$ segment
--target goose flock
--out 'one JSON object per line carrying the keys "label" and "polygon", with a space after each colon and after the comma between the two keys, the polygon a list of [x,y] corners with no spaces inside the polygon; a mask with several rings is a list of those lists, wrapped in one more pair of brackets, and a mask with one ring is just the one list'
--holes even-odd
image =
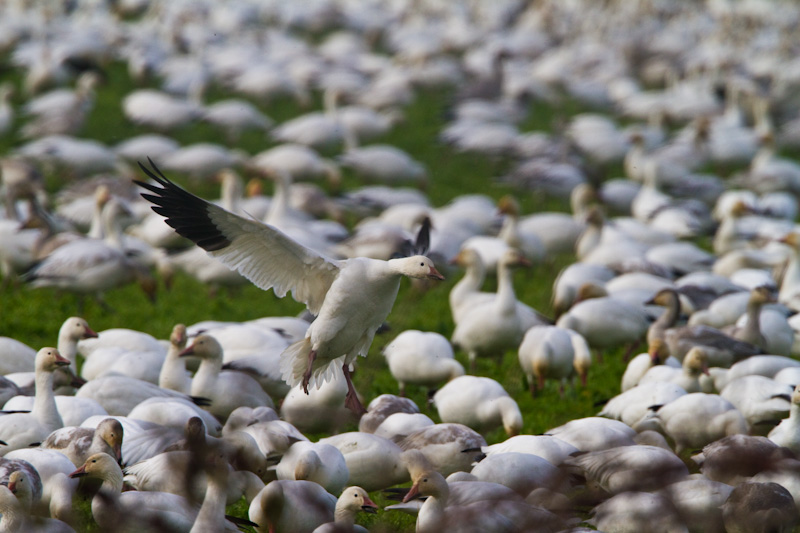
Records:
{"label": "goose flock", "polygon": [[11,1],[0,4],[0,399],[0,532],[136,531],[212,533],[237,530],[279,533],[379,531],[456,532],[790,532],[800,527],[800,166],[799,5],[782,0],[630,1],[243,0],[129,0],[54,3]]}

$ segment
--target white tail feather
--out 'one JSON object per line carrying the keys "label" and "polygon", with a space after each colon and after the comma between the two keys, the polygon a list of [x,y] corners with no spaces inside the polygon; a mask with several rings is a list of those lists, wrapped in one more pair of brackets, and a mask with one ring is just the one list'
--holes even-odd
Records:
{"label": "white tail feather", "polygon": [[280,369],[282,377],[292,388],[302,383],[304,374],[307,367],[308,356],[311,350],[311,343],[309,338],[304,338],[287,347],[282,353],[280,359]]}
{"label": "white tail feather", "polygon": [[[292,388],[301,384],[308,365],[308,357],[312,347],[308,337],[289,345],[282,353],[280,359],[280,369],[282,377]],[[309,387],[315,387],[319,389],[322,383],[334,379],[337,371],[343,364],[344,356],[333,360],[316,360],[313,365],[311,377],[309,381]]]}

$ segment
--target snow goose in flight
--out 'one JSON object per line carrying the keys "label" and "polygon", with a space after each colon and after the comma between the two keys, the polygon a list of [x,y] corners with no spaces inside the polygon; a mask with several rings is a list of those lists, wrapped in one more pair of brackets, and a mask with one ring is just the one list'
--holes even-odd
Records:
{"label": "snow goose in flight", "polygon": [[[391,311],[402,276],[424,279],[444,279],[429,258],[419,255],[385,261],[366,258],[331,260],[300,245],[273,227],[232,214],[189,193],[166,179],[151,161],[152,171],[141,165],[142,170],[158,184],[136,183],[154,194],[143,194],[144,198],[155,204],[154,211],[166,217],[169,225],[263,289],[273,288],[280,298],[291,290],[295,299],[306,304],[317,318],[308,329],[305,338],[289,346],[282,355],[284,379],[292,386],[302,384],[306,393],[309,385],[320,384],[340,367],[348,384],[347,406],[357,412],[363,412],[363,407],[358,400],[350,376],[349,366],[358,354],[366,356],[376,331]],[[418,242],[424,250],[429,242],[427,225],[423,225]]]}

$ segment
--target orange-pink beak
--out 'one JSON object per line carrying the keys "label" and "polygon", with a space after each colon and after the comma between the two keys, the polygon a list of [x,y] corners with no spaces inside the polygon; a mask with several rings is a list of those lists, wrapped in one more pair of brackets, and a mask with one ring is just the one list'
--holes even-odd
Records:
{"label": "orange-pink beak", "polygon": [[189,355],[193,355],[194,353],[194,346],[193,344],[187,347],[179,353],[179,357],[187,356]]}
{"label": "orange-pink beak", "polygon": [[417,497],[419,494],[419,487],[418,483],[414,483],[407,494],[405,496],[401,502],[406,503]]}
{"label": "orange-pink beak", "polygon": [[427,276],[430,279],[438,280],[442,282],[445,278],[435,267],[431,266],[429,272]]}
{"label": "orange-pink beak", "polygon": [[85,465],[83,465],[69,475],[70,478],[74,478],[86,476],[88,475],[85,470]]}
{"label": "orange-pink beak", "polygon": [[69,360],[65,358],[59,353],[56,350],[55,359],[55,364],[58,366],[67,366],[71,364]]}
{"label": "orange-pink beak", "polygon": [[377,505],[367,496],[365,496],[365,500],[363,505],[361,507],[362,510],[369,513],[377,513]]}
{"label": "orange-pink beak", "polygon": [[100,336],[87,325],[85,328],[85,331],[82,338],[84,339],[93,338],[97,338]]}

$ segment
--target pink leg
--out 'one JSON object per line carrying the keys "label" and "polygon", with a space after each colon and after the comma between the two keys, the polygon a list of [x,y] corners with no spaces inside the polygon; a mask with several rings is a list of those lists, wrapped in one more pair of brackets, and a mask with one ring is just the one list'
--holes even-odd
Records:
{"label": "pink leg", "polygon": [[366,411],[359,399],[352,382],[350,374],[349,365],[345,363],[342,368],[348,387],[348,391],[345,400],[345,406],[358,416],[363,415]]}

